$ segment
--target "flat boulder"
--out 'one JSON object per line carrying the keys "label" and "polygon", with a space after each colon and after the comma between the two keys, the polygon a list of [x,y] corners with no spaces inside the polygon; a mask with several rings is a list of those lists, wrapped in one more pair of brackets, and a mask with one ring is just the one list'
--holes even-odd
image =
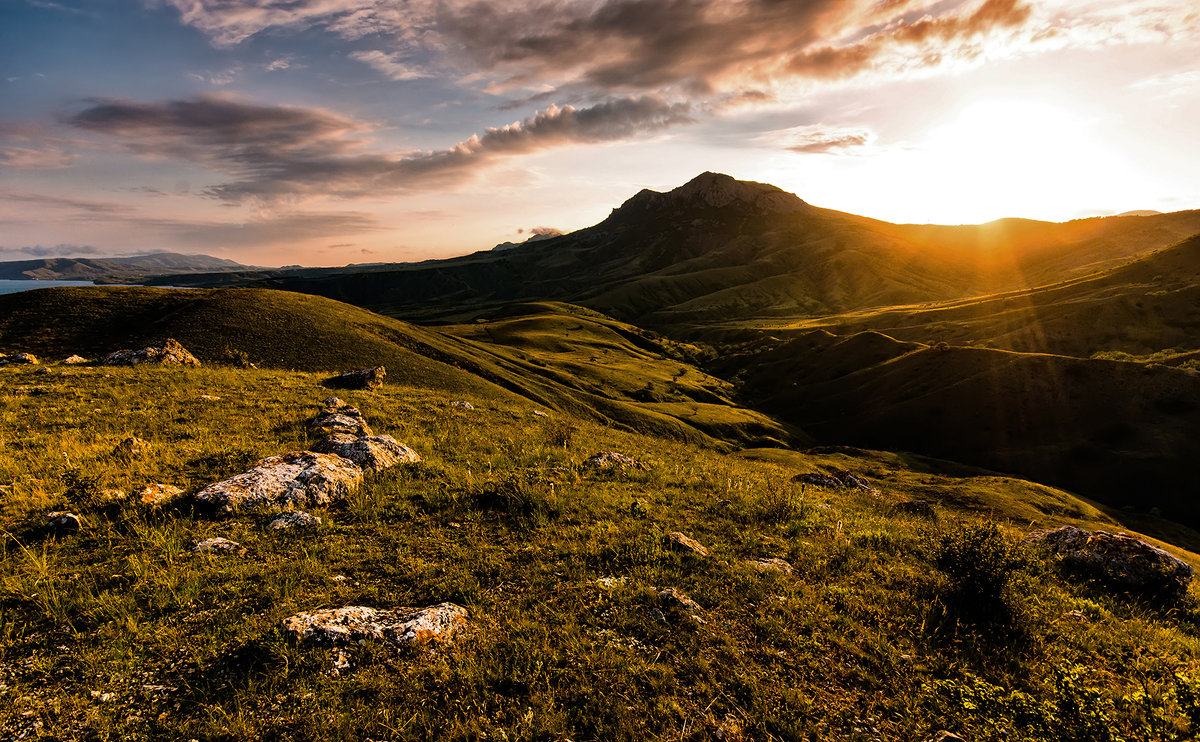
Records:
{"label": "flat boulder", "polygon": [[1062,565],[1068,571],[1090,579],[1095,579],[1118,591],[1139,594],[1154,598],[1179,599],[1185,594],[1193,574],[1193,567],[1163,549],[1123,533],[1113,534],[1102,531],[1091,532],[1074,526],[1064,526],[1054,530],[1033,532],[1026,538],[1028,542],[1044,544],[1051,552],[1060,556]]}
{"label": "flat boulder", "polygon": [[88,363],[88,359],[85,358],[74,353],[73,355],[69,356],[62,360],[62,363],[66,365],[79,365]]}
{"label": "flat boulder", "polygon": [[366,641],[379,641],[397,646],[449,641],[466,627],[468,615],[466,609],[451,603],[443,603],[423,608],[400,607],[388,609],[354,606],[297,614],[282,621],[282,629],[300,643],[339,646]]}
{"label": "flat boulder", "polygon": [[236,542],[222,537],[215,537],[200,541],[193,547],[192,551],[197,553],[210,554],[223,554],[242,555],[246,553],[246,549]]}
{"label": "flat boulder", "polygon": [[397,464],[419,462],[422,458],[410,448],[398,442],[389,435],[356,437],[342,433],[336,433],[312,446],[311,450],[322,453],[332,453],[352,461],[366,471],[378,472]]}
{"label": "flat boulder", "polygon": [[375,435],[357,408],[347,404],[335,397],[331,397],[324,400],[324,408],[316,415],[307,421],[307,428],[310,433],[321,434],[332,436],[341,434],[357,438]]}
{"label": "flat boulder", "polygon": [[176,500],[184,494],[185,490],[173,485],[162,483],[148,483],[139,491],[138,496],[140,502],[146,505],[155,506],[160,506]]}
{"label": "flat boulder", "polygon": [[268,526],[269,530],[275,531],[310,528],[320,525],[323,522],[321,518],[302,511],[293,510],[284,512],[272,519]]}
{"label": "flat boulder", "polygon": [[201,362],[177,341],[169,338],[161,344],[148,346],[133,350],[128,349],[115,351],[105,356],[100,364],[108,366],[131,366],[143,364],[149,364],[167,366],[200,366]]}
{"label": "flat boulder", "polygon": [[781,558],[767,558],[769,559],[753,560],[747,562],[760,572],[776,572],[786,575],[792,575],[795,571],[793,566],[788,562]]}
{"label": "flat boulder", "polygon": [[583,463],[583,467],[600,471],[633,469],[640,470],[649,470],[649,466],[625,454],[612,451],[596,453],[588,458]]}
{"label": "flat boulder", "polygon": [[322,381],[322,385],[331,388],[362,390],[372,390],[383,386],[386,369],[382,365],[377,367],[348,371]]}
{"label": "flat boulder", "polygon": [[197,501],[229,511],[245,508],[285,509],[325,505],[345,499],[361,482],[362,470],[353,462],[335,455],[304,451],[295,451],[263,459],[247,471],[206,487],[196,495]]}
{"label": "flat boulder", "polygon": [[670,532],[665,538],[665,545],[669,550],[702,557],[707,557],[709,553],[707,549],[697,541],[680,532]]}

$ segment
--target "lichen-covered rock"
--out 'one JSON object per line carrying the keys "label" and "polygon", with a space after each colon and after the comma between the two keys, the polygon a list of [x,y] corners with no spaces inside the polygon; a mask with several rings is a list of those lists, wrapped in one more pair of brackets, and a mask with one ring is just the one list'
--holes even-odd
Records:
{"label": "lichen-covered rock", "polygon": [[124,439],[116,445],[112,451],[112,455],[122,458],[133,458],[141,455],[146,452],[148,446],[147,442],[135,436],[131,436]]}
{"label": "lichen-covered rock", "polygon": [[753,560],[748,563],[760,572],[777,572],[786,575],[793,575],[795,570],[792,565],[784,559],[778,558],[768,558],[770,559]]}
{"label": "lichen-covered rock", "polygon": [[894,510],[899,513],[906,514],[933,520],[937,520],[937,515],[931,503],[925,500],[914,500],[897,503],[894,507]]}
{"label": "lichen-covered rock", "polygon": [[475,409],[473,405],[469,402],[465,401],[452,401],[449,405],[451,408],[467,410],[471,410]]}
{"label": "lichen-covered rock", "polygon": [[366,640],[382,641],[397,646],[449,641],[466,626],[468,614],[464,608],[451,603],[443,603],[432,607],[379,609],[360,606],[353,606],[298,614],[283,620],[282,629],[301,643],[339,646]]}
{"label": "lichen-covered rock", "polygon": [[244,508],[268,508],[287,509],[329,504],[343,499],[358,486],[362,478],[362,470],[353,462],[335,455],[303,451],[296,451],[266,458],[246,472],[206,487],[196,495],[197,501],[219,507],[227,511]]}
{"label": "lichen-covered rock", "polygon": [[707,549],[697,541],[687,536],[680,532],[672,532],[666,535],[665,543],[666,547],[673,551],[705,557],[707,557],[709,553]]}
{"label": "lichen-covered rock", "polygon": [[20,352],[15,354],[0,356],[0,365],[37,365],[40,361],[34,354],[25,352]]}
{"label": "lichen-covered rock", "polygon": [[617,452],[610,451],[594,454],[584,461],[584,467],[599,470],[629,469],[648,470],[649,466],[627,455]]}
{"label": "lichen-covered rock", "polygon": [[331,388],[365,390],[372,390],[383,386],[386,370],[384,366],[377,367],[348,371],[323,381],[322,385]]}
{"label": "lichen-covered rock", "polygon": [[311,528],[319,525],[323,522],[321,518],[302,511],[297,511],[293,510],[284,512],[277,516],[269,523],[268,528],[273,531],[286,530],[300,528]]}
{"label": "lichen-covered rock", "polygon": [[81,517],[73,513],[61,511],[53,511],[46,514],[50,527],[57,532],[72,532],[80,530],[82,523]]}
{"label": "lichen-covered rock", "polygon": [[343,433],[337,433],[315,444],[310,450],[323,453],[331,453],[353,461],[366,471],[378,472],[400,463],[415,463],[421,460],[420,456],[410,448],[398,442],[390,436],[369,436],[357,437]]}
{"label": "lichen-covered rock", "polygon": [[1069,572],[1100,581],[1119,591],[1141,594],[1149,597],[1175,599],[1185,595],[1193,573],[1192,566],[1160,548],[1123,533],[1113,534],[1102,531],[1091,532],[1074,526],[1064,526],[1050,531],[1037,531],[1027,536],[1027,541],[1044,544],[1054,553],[1060,556],[1062,565]]}
{"label": "lichen-covered rock", "polygon": [[200,366],[201,362],[177,341],[170,338],[159,345],[153,345],[134,350],[120,350],[110,353],[101,361],[102,365],[111,366],[129,366],[143,364],[151,364],[167,366]]}
{"label": "lichen-covered rock", "polygon": [[832,468],[826,472],[820,473],[803,473],[792,478],[792,482],[814,485],[834,489],[856,489],[875,494],[878,490],[861,477],[850,472],[836,468]]}
{"label": "lichen-covered rock", "polygon": [[88,359],[85,358],[76,354],[74,354],[62,360],[62,363],[66,365],[79,365],[88,363]]}
{"label": "lichen-covered rock", "polygon": [[173,485],[161,483],[149,483],[139,491],[138,495],[141,503],[153,506],[159,506],[174,501],[184,494],[185,490],[179,487]]}
{"label": "lichen-covered rock", "polygon": [[329,435],[345,435],[357,438],[375,435],[360,412],[356,407],[346,404],[336,397],[331,397],[324,401],[325,407],[316,415],[307,421],[307,429],[312,433]]}
{"label": "lichen-covered rock", "polygon": [[236,542],[222,537],[215,537],[200,541],[192,549],[194,552],[207,554],[229,554],[240,555],[245,554],[246,549]]}

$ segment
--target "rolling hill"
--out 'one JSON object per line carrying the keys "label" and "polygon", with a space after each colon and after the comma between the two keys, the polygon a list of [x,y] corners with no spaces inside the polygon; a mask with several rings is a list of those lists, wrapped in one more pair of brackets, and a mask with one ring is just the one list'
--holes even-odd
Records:
{"label": "rolling hill", "polygon": [[247,267],[234,261],[205,255],[185,255],[173,253],[157,253],[140,256],[111,258],[55,258],[0,262],[0,279],[25,280],[88,280],[113,283],[132,283],[154,276],[163,277],[177,274],[208,273],[215,271],[245,271]]}

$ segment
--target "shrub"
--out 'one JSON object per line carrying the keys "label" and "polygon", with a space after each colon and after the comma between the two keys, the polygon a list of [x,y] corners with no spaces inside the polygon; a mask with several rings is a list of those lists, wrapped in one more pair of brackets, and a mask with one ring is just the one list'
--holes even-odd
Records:
{"label": "shrub", "polygon": [[1026,563],[995,523],[980,524],[960,524],[936,537],[934,547],[934,563],[945,577],[938,596],[955,621],[988,626],[1007,626],[1016,629],[1022,618],[1019,601],[1014,598],[1013,585]]}

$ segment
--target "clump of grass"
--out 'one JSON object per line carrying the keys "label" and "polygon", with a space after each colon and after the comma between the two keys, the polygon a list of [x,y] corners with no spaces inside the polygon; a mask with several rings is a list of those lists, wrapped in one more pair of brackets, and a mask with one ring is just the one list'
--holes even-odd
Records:
{"label": "clump of grass", "polygon": [[537,522],[543,522],[557,517],[561,511],[559,500],[552,484],[527,473],[514,473],[495,479],[490,479],[472,489],[470,496],[478,507]]}

